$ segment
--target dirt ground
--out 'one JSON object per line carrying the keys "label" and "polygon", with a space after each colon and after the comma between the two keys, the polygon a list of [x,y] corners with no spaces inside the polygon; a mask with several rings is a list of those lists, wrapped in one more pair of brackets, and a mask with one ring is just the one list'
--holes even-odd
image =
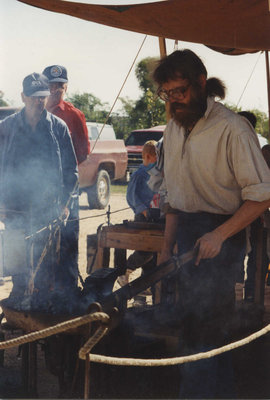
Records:
{"label": "dirt ground", "polygon": [[[21,355],[18,347],[10,349],[4,351],[4,366],[0,366],[0,398],[24,398],[26,394],[21,391]],[[86,275],[86,238],[88,234],[96,233],[97,227],[101,224],[106,224],[108,220],[106,213],[107,210],[89,210],[87,203],[87,198],[84,192],[80,198],[80,218],[79,257],[79,268],[83,279]],[[45,361],[40,349],[38,349],[38,398],[57,398],[59,393],[58,381],[57,378],[47,371],[45,367]],[[110,201],[110,210],[112,213],[110,217],[110,222],[114,224],[117,223],[122,223],[123,220],[133,218],[133,212],[128,207],[124,194],[112,194]],[[6,276],[0,286],[0,300],[6,298],[9,294],[12,287],[11,278]],[[5,331],[5,339],[7,340],[19,335],[23,332],[17,331]]]}

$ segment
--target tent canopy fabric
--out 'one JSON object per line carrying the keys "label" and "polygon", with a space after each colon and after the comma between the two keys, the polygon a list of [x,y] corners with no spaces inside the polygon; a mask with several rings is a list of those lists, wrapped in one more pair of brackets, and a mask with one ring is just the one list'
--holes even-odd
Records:
{"label": "tent canopy fabric", "polygon": [[51,11],[65,14],[109,26],[146,34],[156,36],[178,40],[204,44],[217,51],[227,54],[241,54],[270,49],[270,16],[268,0],[178,0],[160,1],[153,3],[148,3],[128,5],[117,5],[113,6],[88,4],[58,0],[18,0],[24,3]]}

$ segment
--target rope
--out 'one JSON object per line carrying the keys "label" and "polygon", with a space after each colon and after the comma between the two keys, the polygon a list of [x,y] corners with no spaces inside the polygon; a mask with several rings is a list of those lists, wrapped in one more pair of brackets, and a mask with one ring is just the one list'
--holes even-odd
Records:
{"label": "rope", "polygon": [[247,81],[245,86],[244,87],[236,106],[237,108],[242,98],[244,93],[251,78],[257,65],[259,60],[262,53],[263,52],[260,52],[255,64]]}
{"label": "rope", "polygon": [[209,358],[219,355],[223,353],[243,346],[248,344],[253,341],[266,334],[270,331],[270,324],[264,328],[245,338],[240,340],[207,352],[203,352],[187,356],[176,357],[172,358],[158,359],[147,359],[125,358],[109,357],[101,355],[94,354],[90,354],[90,361],[92,362],[103,363],[111,365],[126,366],[135,366],[144,367],[148,366],[152,367],[163,366],[177,365]]}
{"label": "rope", "polygon": [[51,336],[85,324],[95,321],[100,321],[104,324],[109,324],[110,318],[106,313],[100,312],[93,313],[78,317],[52,326],[39,331],[37,331],[12,339],[0,343],[0,350],[14,347],[23,344],[35,341],[39,339]]}
{"label": "rope", "polygon": [[111,108],[108,113],[104,123],[98,136],[96,139],[92,149],[91,152],[92,153],[101,134],[103,130],[116,103],[128,78],[134,65],[141,50],[144,44],[147,37],[147,35],[146,34],[134,59],[125,78],[123,83],[117,95]]}
{"label": "rope", "polygon": [[79,351],[79,358],[86,360],[86,355],[89,354],[92,349],[103,337],[107,332],[108,331],[108,327],[103,325],[101,325],[96,331],[92,337],[90,337],[90,338]]}
{"label": "rope", "polygon": [[[27,240],[31,238],[37,234],[40,233],[45,230],[51,228],[49,227],[59,221],[59,219],[56,219],[54,220],[46,226],[45,226],[38,231],[37,230],[34,234],[25,237],[25,240]],[[105,216],[108,216],[108,212],[102,214],[89,216],[80,218],[70,219],[67,221],[79,221],[93,218],[97,218]],[[113,211],[110,211],[110,214],[114,214],[120,212],[127,211],[125,210],[130,210],[130,206],[125,208]]]}
{"label": "rope", "polygon": [[[108,212],[94,216],[90,216],[77,219],[73,219],[69,221],[82,220],[83,220],[87,219],[100,217],[104,216],[108,216]],[[114,214],[120,212],[128,210],[130,210],[130,207],[128,207],[114,211],[110,211],[110,214]]]}
{"label": "rope", "polygon": [[[89,361],[93,362],[109,364],[109,365],[128,366],[151,367],[177,365],[200,360],[210,358],[246,345],[270,332],[270,324],[267,326],[243,339],[209,351],[186,356],[161,359],[148,359],[122,358],[112,357],[94,354],[90,354]],[[94,312],[96,313],[89,314],[67,321],[58,324],[48,328],[38,331],[6,341],[0,343],[0,350],[14,347],[23,344],[35,341],[85,324],[94,321],[100,321],[102,324],[95,333],[85,344],[79,351],[79,357],[82,359],[86,359],[88,354],[98,341],[107,333],[108,329],[104,324],[109,324],[110,318],[106,313],[100,312]]]}

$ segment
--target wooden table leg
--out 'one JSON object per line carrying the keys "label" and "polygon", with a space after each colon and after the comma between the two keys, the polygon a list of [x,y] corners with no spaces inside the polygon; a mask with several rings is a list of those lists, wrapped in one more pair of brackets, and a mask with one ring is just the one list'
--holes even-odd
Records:
{"label": "wooden table leg", "polygon": [[22,345],[22,384],[25,391],[26,396],[30,398],[38,398],[37,389],[37,342],[32,342],[34,343],[30,343]]}

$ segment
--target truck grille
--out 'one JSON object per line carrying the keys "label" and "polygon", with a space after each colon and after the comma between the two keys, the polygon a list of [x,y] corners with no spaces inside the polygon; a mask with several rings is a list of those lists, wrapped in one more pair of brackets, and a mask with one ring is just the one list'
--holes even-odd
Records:
{"label": "truck grille", "polygon": [[141,163],[142,165],[142,155],[137,153],[129,153],[128,156],[128,166],[134,166],[138,167]]}

